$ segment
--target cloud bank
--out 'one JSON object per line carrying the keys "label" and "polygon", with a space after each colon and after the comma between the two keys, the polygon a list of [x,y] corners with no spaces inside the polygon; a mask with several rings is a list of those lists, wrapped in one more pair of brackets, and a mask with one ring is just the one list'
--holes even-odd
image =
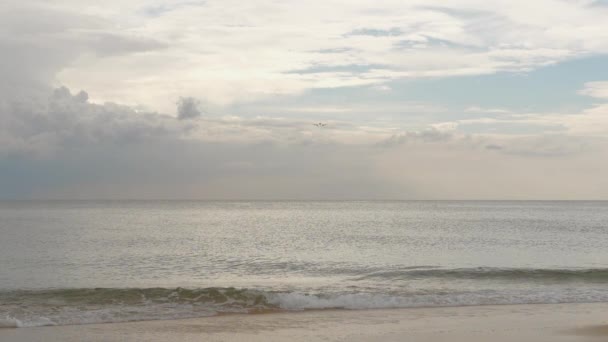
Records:
{"label": "cloud bank", "polygon": [[[231,1],[109,1],[102,6],[87,1],[10,1],[0,9],[2,19],[0,81],[0,198],[126,198],[317,199],[608,199],[608,112],[606,80],[589,80],[578,93],[596,101],[584,107],[559,111],[540,111],[480,106],[475,102],[456,109],[425,102],[384,102],[376,100],[399,96],[399,82],[418,82],[503,73],[521,74],[569,60],[608,52],[607,8],[585,1],[494,2],[466,0],[451,3],[428,1],[383,1],[371,7],[366,1],[281,2],[261,0],[251,3]],[[360,100],[339,94],[349,88]],[[373,114],[373,118],[356,116],[358,110]],[[345,99],[322,104],[314,99]]]}

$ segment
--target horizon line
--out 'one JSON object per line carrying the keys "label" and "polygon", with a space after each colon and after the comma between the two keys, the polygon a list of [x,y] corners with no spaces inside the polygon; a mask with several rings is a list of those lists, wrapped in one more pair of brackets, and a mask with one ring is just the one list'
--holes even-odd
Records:
{"label": "horizon line", "polygon": [[373,199],[359,199],[355,198],[347,199],[326,199],[308,198],[304,199],[286,198],[269,199],[257,198],[248,199],[248,198],[207,199],[203,198],[11,198],[0,198],[1,202],[18,201],[84,201],[176,201],[209,202],[278,202],[282,201],[289,202],[383,202],[446,202],[450,201],[473,202],[478,202],[482,201],[489,202],[601,202],[608,201],[608,199],[389,199],[391,198],[383,199],[379,198]]}

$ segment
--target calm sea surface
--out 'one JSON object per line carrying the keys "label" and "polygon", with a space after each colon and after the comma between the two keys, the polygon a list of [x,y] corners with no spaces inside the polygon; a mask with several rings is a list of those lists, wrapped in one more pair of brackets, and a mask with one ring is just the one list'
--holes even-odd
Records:
{"label": "calm sea surface", "polygon": [[480,202],[458,201],[386,202],[306,202],[286,201],[264,202],[154,201],[0,201],[0,327],[90,323],[206,316],[224,312],[245,312],[331,308],[355,309],[431,306],[575,302],[608,302],[608,202]]}

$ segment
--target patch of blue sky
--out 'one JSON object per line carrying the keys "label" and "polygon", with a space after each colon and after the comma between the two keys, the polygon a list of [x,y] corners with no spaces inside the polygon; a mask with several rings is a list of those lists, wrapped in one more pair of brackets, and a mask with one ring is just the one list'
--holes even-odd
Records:
{"label": "patch of blue sky", "polygon": [[487,75],[408,80],[398,80],[387,83],[391,91],[378,91],[376,87],[369,86],[313,89],[298,98],[297,102],[330,104],[347,103],[390,103],[411,102],[428,103],[456,110],[463,110],[471,106],[477,106],[487,108],[503,108],[514,111],[563,112],[578,111],[598,102],[598,100],[578,93],[587,82],[608,80],[608,56],[596,56],[577,59],[545,67],[526,73],[515,73],[503,72]]}
{"label": "patch of blue sky", "polygon": [[205,4],[205,1],[181,1],[179,2],[174,2],[162,3],[155,5],[146,6],[140,10],[140,13],[148,17],[159,17],[167,13],[183,7],[190,6],[201,6]]}
{"label": "patch of blue sky", "polygon": [[[225,109],[227,113],[244,117],[267,116],[295,117],[319,121],[331,119],[355,123],[359,122],[367,124],[387,122],[392,126],[416,130],[441,122],[485,118],[495,118],[498,122],[461,124],[458,130],[468,133],[526,134],[560,132],[564,128],[557,125],[538,125],[522,122],[500,122],[500,120],[513,120],[512,113],[532,113],[573,114],[590,107],[602,100],[578,94],[587,82],[608,80],[608,56],[596,56],[578,59],[538,69],[525,74],[519,74],[503,72],[491,75],[391,81],[381,88],[376,85],[312,89],[300,95],[288,96],[277,96],[253,103],[240,103]],[[309,68],[307,72],[364,72],[372,66],[352,66]]]}

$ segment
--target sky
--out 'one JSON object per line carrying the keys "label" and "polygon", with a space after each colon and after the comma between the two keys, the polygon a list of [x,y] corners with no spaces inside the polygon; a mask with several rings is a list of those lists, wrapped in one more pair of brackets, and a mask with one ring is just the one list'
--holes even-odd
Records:
{"label": "sky", "polygon": [[608,4],[606,0],[453,0],[345,1],[235,0],[105,0],[3,0],[0,11],[0,199],[424,199],[608,200]]}

